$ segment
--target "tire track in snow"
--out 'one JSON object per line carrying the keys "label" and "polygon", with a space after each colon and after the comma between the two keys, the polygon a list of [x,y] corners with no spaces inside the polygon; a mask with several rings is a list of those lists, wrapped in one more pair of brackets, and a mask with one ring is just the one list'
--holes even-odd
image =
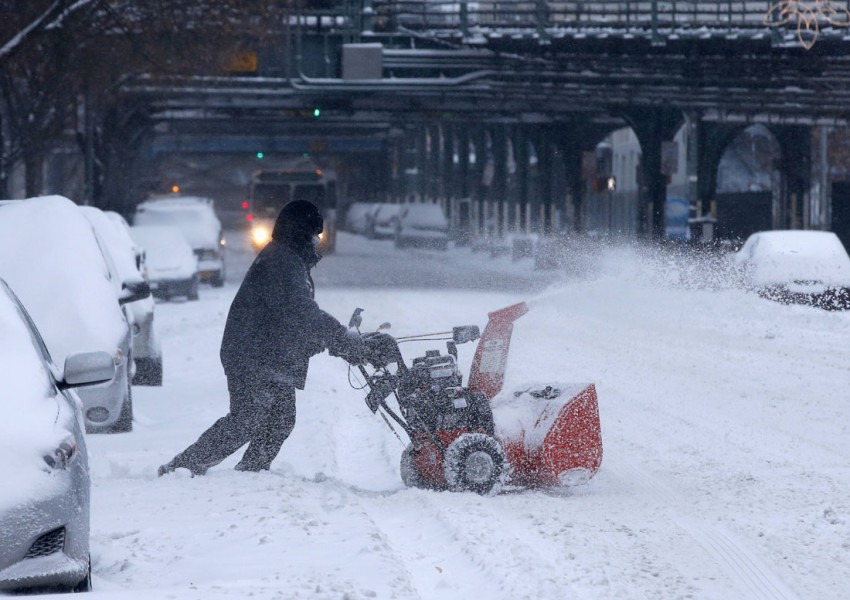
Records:
{"label": "tire track in snow", "polygon": [[744,595],[739,597],[756,600],[799,600],[797,596],[766,563],[759,558],[730,532],[724,528],[713,525],[693,516],[681,516],[690,513],[686,500],[659,479],[647,471],[627,462],[620,457],[608,457],[606,463],[606,469],[616,472],[633,482],[638,489],[642,488],[646,497],[655,501],[660,509],[672,515],[671,520],[697,542]]}
{"label": "tire track in snow", "polygon": [[749,594],[744,597],[761,600],[798,600],[796,595],[757,557],[724,528],[712,526],[693,518],[680,518],[675,521],[681,526],[710,554],[723,565],[724,571],[735,576],[740,588],[749,590]]}
{"label": "tire track in snow", "polygon": [[463,552],[487,580],[497,583],[500,592],[494,597],[516,599],[563,598],[573,596],[570,591],[572,586],[567,576],[563,571],[563,565],[539,550],[536,543],[530,543],[510,529],[508,516],[498,509],[504,507],[497,497],[445,493],[426,497],[425,502],[430,517],[442,525],[461,546]]}

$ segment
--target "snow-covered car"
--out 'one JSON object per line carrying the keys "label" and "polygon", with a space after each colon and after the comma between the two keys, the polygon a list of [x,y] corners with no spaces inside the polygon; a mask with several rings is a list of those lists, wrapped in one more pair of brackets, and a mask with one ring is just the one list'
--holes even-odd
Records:
{"label": "snow-covered car", "polygon": [[397,227],[397,219],[401,209],[402,205],[396,204],[380,204],[375,210],[370,217],[367,231],[367,236],[373,239],[392,239],[395,235]]}
{"label": "snow-covered car", "polygon": [[448,221],[441,207],[437,204],[423,203],[404,204],[398,215],[395,234],[395,243],[397,247],[415,245],[444,250],[448,248]]}
{"label": "snow-covered car", "polygon": [[[114,278],[125,283],[132,282],[137,291],[145,287],[149,290],[149,284],[139,269],[143,255],[142,251],[132,239],[127,228],[126,222],[119,214],[106,212],[94,207],[84,206],[79,208],[93,226],[100,242],[110,257],[116,271]],[[149,295],[124,305],[129,314],[133,329],[132,355],[135,368],[131,382],[135,385],[162,385],[162,353],[154,322],[155,312],[153,295]]]}
{"label": "snow-covered car", "polygon": [[223,286],[225,279],[225,240],[223,236],[222,225],[215,212],[213,201],[207,198],[187,196],[152,199],[142,202],[136,208],[133,225],[156,226],[166,225],[179,227],[198,259],[198,275],[201,282],[209,282],[214,287]]}
{"label": "snow-covered car", "polygon": [[363,235],[368,232],[371,220],[374,213],[381,204],[376,203],[358,202],[354,202],[348,208],[346,212],[345,223],[345,229],[350,232]]}
{"label": "snow-covered car", "polygon": [[62,372],[55,366],[37,329],[24,308],[4,281],[0,279],[0,386],[0,410],[4,416],[0,423],[0,478],[5,484],[0,492],[0,592],[36,589],[87,591],[92,587],[89,548],[90,480],[80,400],[72,389],[113,379],[115,369],[111,355],[104,352],[86,352],[67,355]]}
{"label": "snow-covered car", "polygon": [[731,256],[742,285],[766,298],[784,303],[806,304],[829,310],[850,310],[850,257],[839,239],[833,232],[793,230],[761,231],[751,235],[738,252]]}
{"label": "snow-covered car", "polygon": [[168,300],[174,297],[184,296],[189,300],[197,300],[199,296],[198,260],[196,255],[185,238],[181,230],[173,226],[131,226],[130,231],[132,239],[145,250],[145,264],[150,288],[155,297]]}
{"label": "snow-covered car", "polygon": [[122,282],[115,280],[109,261],[90,224],[77,205],[62,196],[46,196],[0,206],[0,273],[25,304],[43,336],[54,360],[61,364],[66,357],[82,349],[96,349],[110,352],[116,367],[115,376],[107,383],[80,389],[79,394],[82,401],[86,430],[90,432],[124,432],[131,431],[133,410],[130,383],[132,367],[132,326],[121,305],[137,300],[150,291],[144,288],[124,287]]}

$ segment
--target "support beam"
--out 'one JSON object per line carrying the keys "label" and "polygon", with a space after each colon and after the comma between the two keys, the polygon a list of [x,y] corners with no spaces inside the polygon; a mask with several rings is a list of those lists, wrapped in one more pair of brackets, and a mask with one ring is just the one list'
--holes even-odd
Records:
{"label": "support beam", "polygon": [[492,126],[492,148],[494,159],[494,165],[493,182],[491,188],[491,196],[495,217],[495,234],[502,236],[510,224],[505,223],[501,209],[503,205],[507,200],[507,186],[508,182],[507,173],[507,128],[505,124],[499,123]]}
{"label": "support beam", "polygon": [[635,132],[641,145],[641,171],[642,181],[639,198],[639,232],[652,238],[663,239],[665,230],[664,213],[667,191],[667,177],[661,172],[662,158],[662,142],[672,140],[682,123],[685,116],[678,110],[670,108],[634,108],[624,111],[624,116]]}
{"label": "support beam", "polygon": [[784,126],[772,128],[781,149],[781,161],[782,191],[778,216],[779,222],[774,224],[778,228],[801,229],[804,225],[804,206],[808,201],[811,185],[812,166],[811,161],[811,148],[812,132],[810,126]]}

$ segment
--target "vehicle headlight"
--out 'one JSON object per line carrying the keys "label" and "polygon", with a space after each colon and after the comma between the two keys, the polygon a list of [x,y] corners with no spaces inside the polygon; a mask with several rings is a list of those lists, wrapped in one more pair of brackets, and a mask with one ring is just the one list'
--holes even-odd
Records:
{"label": "vehicle headlight", "polygon": [[45,463],[50,467],[57,470],[64,470],[73,462],[77,455],[77,446],[76,441],[72,438],[68,438],[49,454],[43,456]]}
{"label": "vehicle headlight", "polygon": [[263,246],[267,244],[271,238],[271,232],[268,227],[261,225],[257,225],[252,228],[252,239],[255,244],[259,246]]}

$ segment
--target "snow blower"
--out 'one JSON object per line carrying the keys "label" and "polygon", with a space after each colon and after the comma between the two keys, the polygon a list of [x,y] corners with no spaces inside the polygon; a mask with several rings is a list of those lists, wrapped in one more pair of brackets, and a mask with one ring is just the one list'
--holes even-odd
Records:
{"label": "snow blower", "polygon": [[[506,394],[502,390],[514,321],[529,311],[524,302],[488,314],[489,320],[482,336],[477,326],[459,326],[450,331],[396,338],[382,331],[361,334],[368,349],[366,364],[357,365],[369,390],[365,401],[373,413],[379,413],[398,437],[391,418],[410,438],[401,457],[401,476],[406,486],[440,490],[469,491],[485,494],[498,490],[502,485],[531,487],[569,485],[586,482],[599,468],[603,454],[595,385],[591,384],[561,384],[527,385]],[[447,341],[447,355],[431,349],[407,366],[400,351],[399,343],[417,341]],[[478,340],[467,387],[457,365],[457,345]],[[356,309],[349,325],[359,329],[362,309]],[[392,395],[397,402],[398,413],[386,402]]]}

